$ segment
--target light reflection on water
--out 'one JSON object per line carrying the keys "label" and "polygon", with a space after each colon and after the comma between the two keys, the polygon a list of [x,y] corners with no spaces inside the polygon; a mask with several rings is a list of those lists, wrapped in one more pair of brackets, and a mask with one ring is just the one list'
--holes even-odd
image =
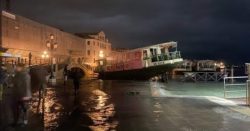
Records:
{"label": "light reflection on water", "polygon": [[[87,125],[91,130],[96,131],[115,131],[119,123],[115,118],[116,111],[114,103],[111,100],[111,96],[107,93],[109,88],[103,88],[103,83],[99,81],[94,82],[90,82],[85,84],[80,88],[84,90],[82,92],[80,91],[77,97],[72,96],[72,98],[80,99],[80,103],[76,102],[76,105],[74,105],[74,108],[79,109],[79,117],[83,118],[82,125],[80,126],[86,126],[86,121],[85,117],[86,115],[92,120],[91,125]],[[43,120],[44,131],[57,130],[61,123],[65,121],[65,117],[67,119],[70,114],[72,107],[67,107],[74,103],[73,99],[68,99],[70,94],[67,94],[67,97],[61,97],[60,93],[62,93],[60,89],[48,88],[45,97]],[[39,98],[39,94],[37,90],[33,95],[33,100],[31,108],[31,112],[34,114],[41,113],[43,112],[42,103],[42,99],[37,113],[37,110]],[[75,116],[74,120],[79,118]],[[84,97],[88,95],[90,97]],[[69,92],[72,90],[68,90]],[[70,121],[66,121],[70,123]],[[41,117],[42,119],[42,114]]]}
{"label": "light reflection on water", "polygon": [[[42,104],[43,104],[42,101],[40,107],[38,111],[43,114],[44,129],[46,131],[55,130],[58,125],[59,125],[58,121],[60,117],[62,114],[63,107],[60,103],[59,105],[58,98],[56,96],[56,92],[55,90],[51,88],[52,89],[47,89],[47,92],[45,96],[44,109],[44,113],[43,113]],[[33,113],[37,113],[37,108],[39,99],[39,95],[38,91],[33,94],[33,98],[37,98],[32,102],[31,110]]]}
{"label": "light reflection on water", "polygon": [[161,103],[159,102],[157,98],[153,100],[156,102],[154,102],[154,106],[153,110],[154,108],[153,112],[154,116],[154,121],[156,122],[160,121],[160,119],[162,115],[164,112],[163,112]]}
{"label": "light reflection on water", "polygon": [[90,126],[89,126],[91,130],[96,131],[102,131],[115,130],[118,124],[118,121],[113,120],[113,118],[115,114],[115,109],[114,104],[108,102],[108,101],[110,98],[110,96],[104,92],[98,89],[93,91],[92,90],[92,95],[89,100],[89,103],[92,103],[89,108],[89,112],[87,114],[92,120],[94,124]]}
{"label": "light reflection on water", "polygon": [[62,105],[58,103],[58,99],[56,97],[55,90],[47,90],[47,93],[45,99],[45,108],[44,119],[44,123],[45,129],[51,127],[52,127],[56,128],[58,125],[58,120],[62,112],[63,111],[59,111],[63,109],[63,106]]}

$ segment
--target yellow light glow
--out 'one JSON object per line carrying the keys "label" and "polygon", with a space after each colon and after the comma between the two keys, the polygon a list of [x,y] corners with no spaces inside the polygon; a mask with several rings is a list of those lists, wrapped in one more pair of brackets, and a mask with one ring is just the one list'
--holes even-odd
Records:
{"label": "yellow light glow", "polygon": [[43,51],[43,54],[40,56],[43,58],[49,58],[48,52],[47,51]]}
{"label": "yellow light glow", "polygon": [[54,39],[54,35],[52,33],[50,36],[51,41],[52,40]]}
{"label": "yellow light glow", "polygon": [[19,26],[17,26],[13,27],[17,30],[19,29]]}
{"label": "yellow light glow", "polygon": [[104,52],[101,50],[99,53],[99,57],[102,58],[104,57]]}

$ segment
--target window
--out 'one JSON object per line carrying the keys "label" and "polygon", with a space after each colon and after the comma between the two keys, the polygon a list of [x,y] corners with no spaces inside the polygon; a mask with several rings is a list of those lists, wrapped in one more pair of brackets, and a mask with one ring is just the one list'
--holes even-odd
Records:
{"label": "window", "polygon": [[87,41],[87,44],[90,45],[90,41]]}
{"label": "window", "polygon": [[90,50],[88,50],[87,54],[88,52],[88,56],[90,56]]}

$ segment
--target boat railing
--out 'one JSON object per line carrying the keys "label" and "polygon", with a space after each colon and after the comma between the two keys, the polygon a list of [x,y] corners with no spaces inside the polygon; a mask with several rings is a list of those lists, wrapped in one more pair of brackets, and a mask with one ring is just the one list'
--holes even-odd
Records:
{"label": "boat railing", "polygon": [[174,51],[176,52],[163,53],[165,54],[152,55],[151,58],[152,62],[163,61],[176,59],[181,58],[181,54],[180,51]]}

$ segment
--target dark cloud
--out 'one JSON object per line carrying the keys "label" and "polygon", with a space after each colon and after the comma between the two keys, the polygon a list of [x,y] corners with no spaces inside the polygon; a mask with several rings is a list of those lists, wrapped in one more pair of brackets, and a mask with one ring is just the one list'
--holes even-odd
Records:
{"label": "dark cloud", "polygon": [[43,23],[57,27],[69,32],[83,32],[104,30],[112,42],[114,47],[137,47],[171,40],[179,42],[179,48],[183,51],[183,56],[189,58],[210,59],[223,59],[230,62],[249,62],[250,51],[248,51],[250,47],[250,2],[246,0],[161,0],[80,0],[12,0],[12,7],[13,11],[19,14]]}

